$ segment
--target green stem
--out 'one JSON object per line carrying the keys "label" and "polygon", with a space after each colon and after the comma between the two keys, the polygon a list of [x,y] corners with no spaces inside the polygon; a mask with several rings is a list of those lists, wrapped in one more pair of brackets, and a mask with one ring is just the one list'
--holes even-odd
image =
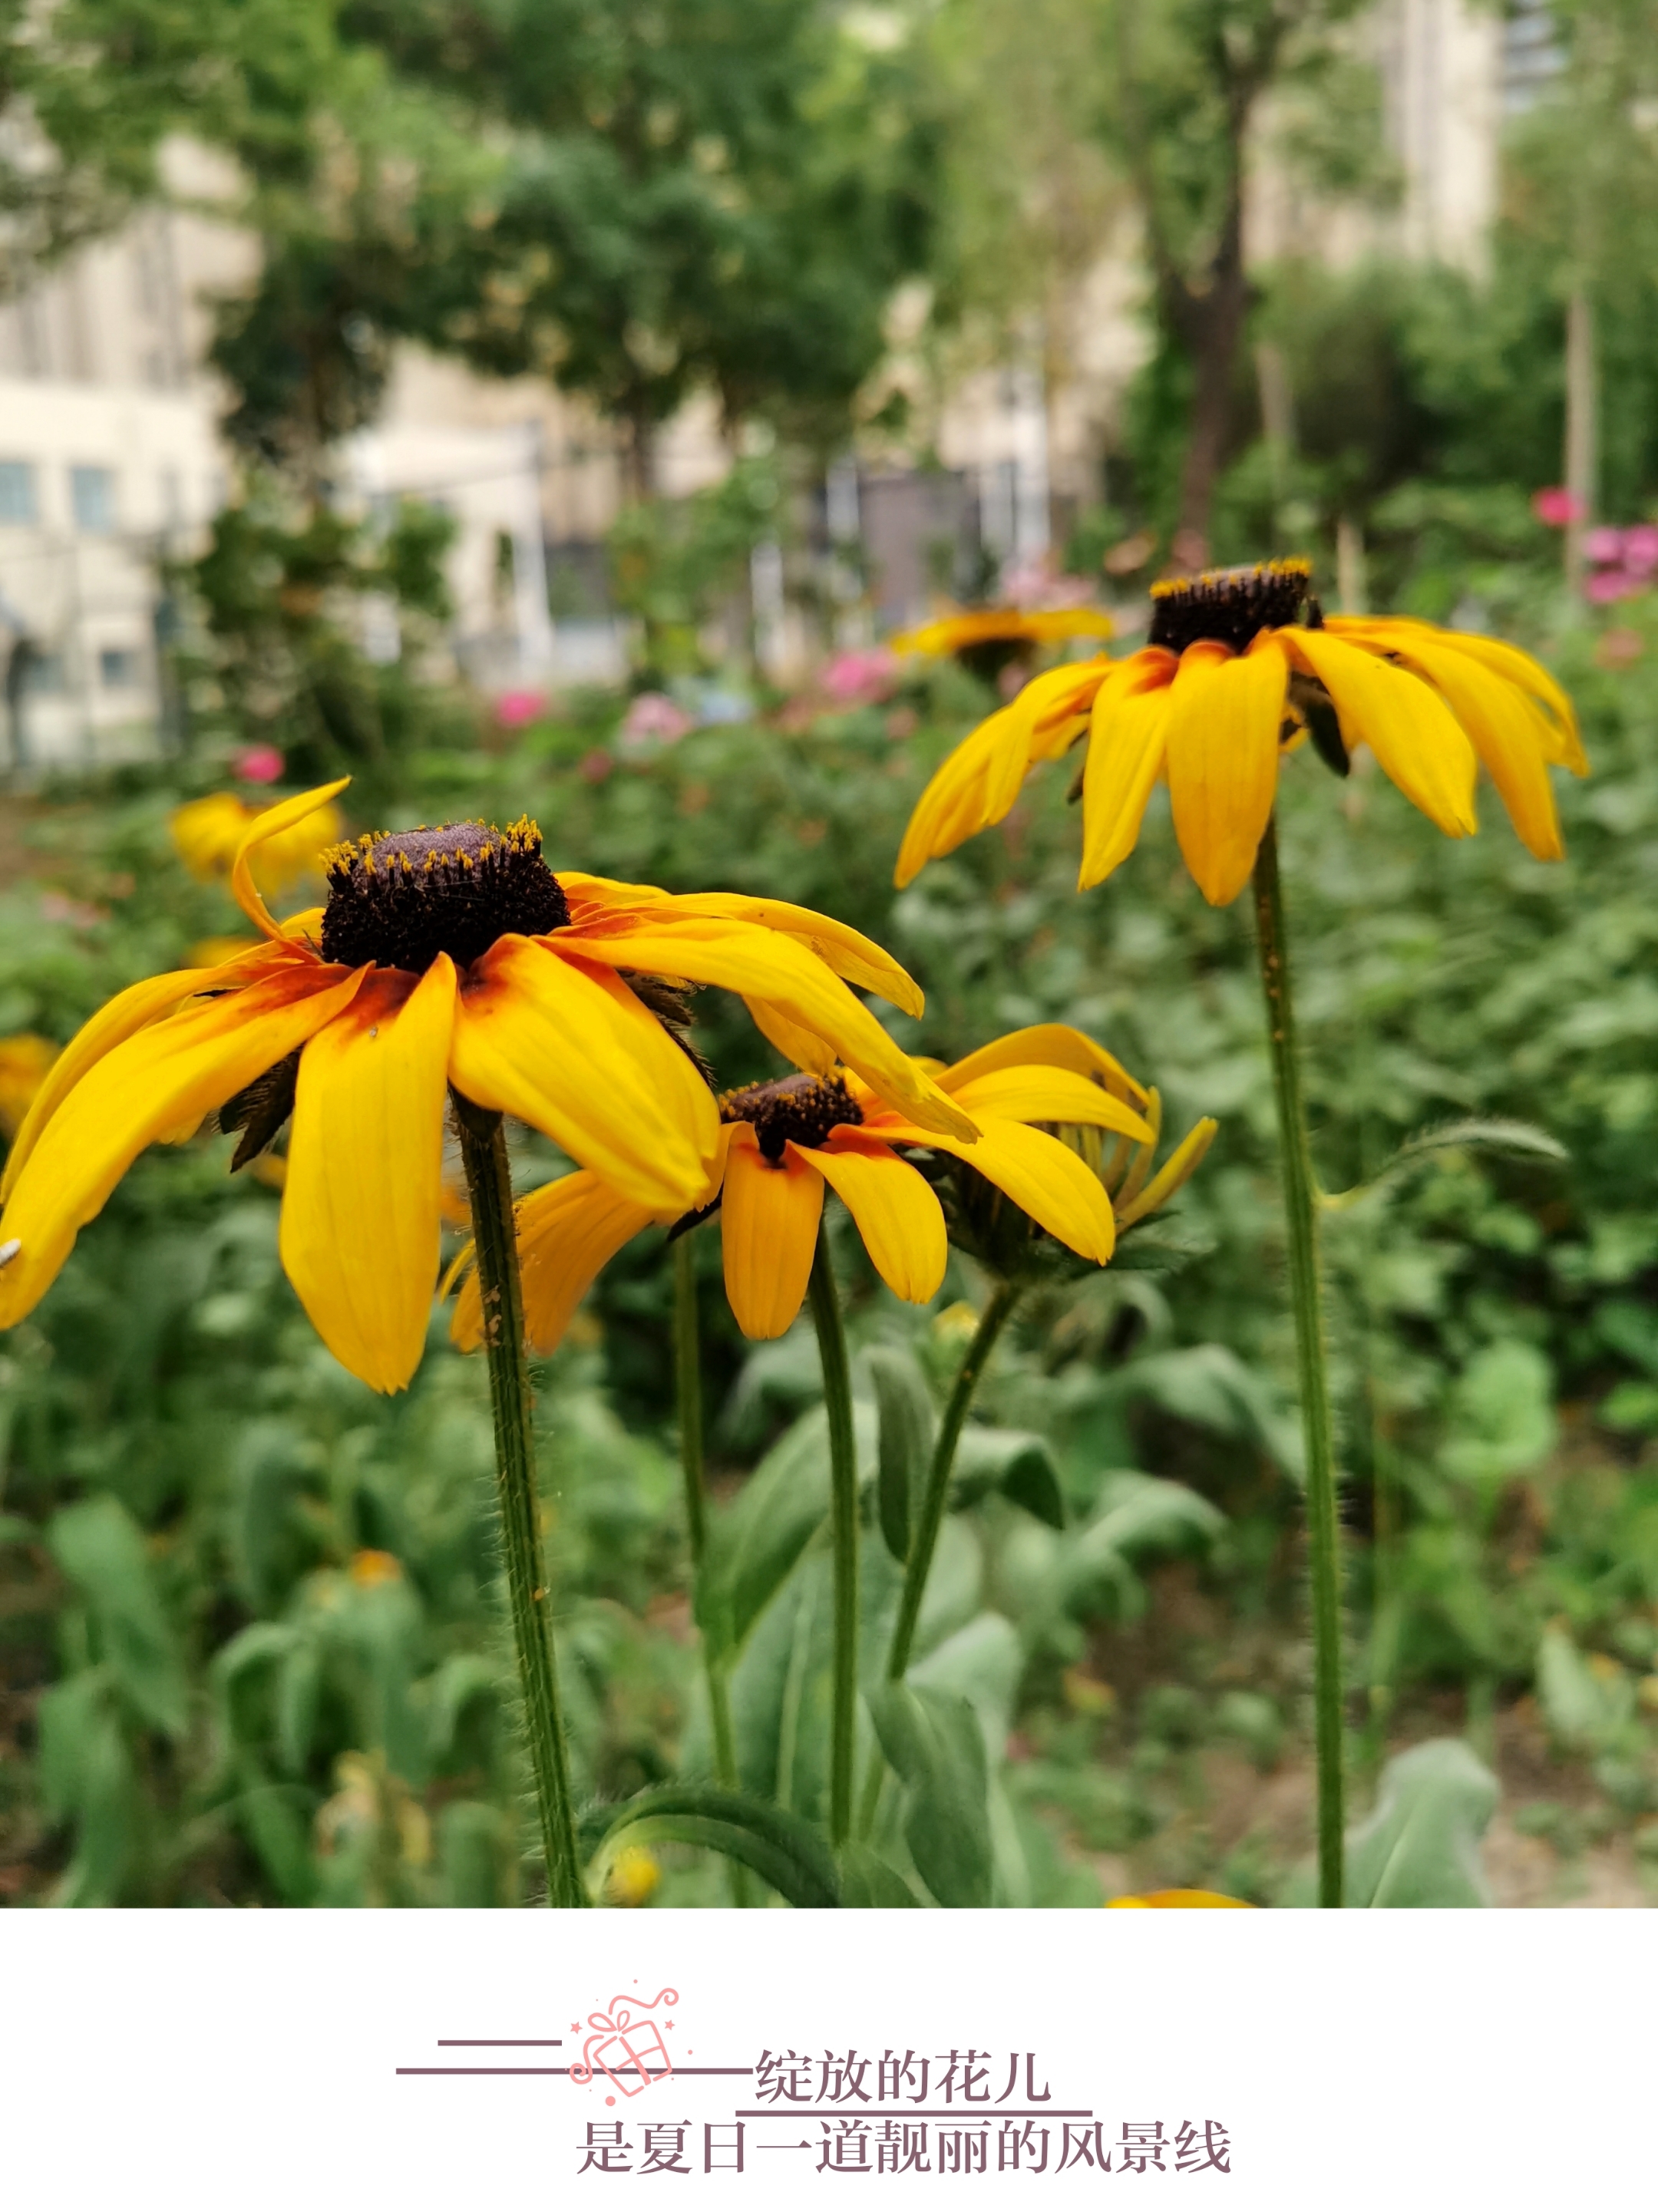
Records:
{"label": "green stem", "polygon": [[1306,1452],[1314,1661],[1320,1905],[1328,1908],[1343,1905],[1344,1814],[1341,1572],[1332,1423],[1321,1304],[1316,1192],[1301,1082],[1274,823],[1269,819],[1254,870],[1259,960],[1266,1004],[1268,1036],[1278,1122],[1299,1388]]}
{"label": "green stem", "polygon": [[834,1654],[830,1781],[830,1836],[837,1849],[849,1838],[857,1693],[859,1528],[856,1453],[847,1356],[825,1224],[820,1224],[810,1281],[810,1300],[819,1346],[829,1436],[834,1574]]}
{"label": "green stem", "polygon": [[[886,1662],[887,1680],[900,1680],[908,1668],[934,1553],[944,1522],[958,1439],[986,1366],[1021,1293],[1016,1285],[999,1281],[984,1310],[956,1379],[936,1439],[926,1486],[911,1542],[899,1610]],[[873,1824],[884,1776],[884,1764],[878,1749],[866,1773],[859,1816],[859,1832],[866,1835]]]}
{"label": "green stem", "polygon": [[[692,1243],[695,1231],[683,1233],[674,1244],[675,1317],[674,1335],[677,1412],[687,1524],[695,1594],[701,1595],[707,1542],[704,1439],[698,1311]],[[737,1790],[739,1780],[724,1659],[715,1655],[704,1632],[701,1641],[712,1731],[716,1780],[726,1789]],[[729,1868],[733,1904],[743,1907],[750,1902],[746,1870],[734,1863]]]}
{"label": "green stem", "polygon": [[470,1199],[494,1422],[501,1540],[525,1724],[547,1869],[549,1905],[568,1908],[588,1904],[581,1876],[540,1535],[532,1419],[511,1182],[501,1117],[452,1092]]}

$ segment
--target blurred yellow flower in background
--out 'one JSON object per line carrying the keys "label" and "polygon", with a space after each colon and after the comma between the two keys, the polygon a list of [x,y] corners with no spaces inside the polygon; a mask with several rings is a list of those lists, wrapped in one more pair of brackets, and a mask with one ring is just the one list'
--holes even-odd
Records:
{"label": "blurred yellow flower in background", "polygon": [[9,1139],[14,1138],[61,1048],[38,1035],[26,1032],[0,1038],[0,1132]]}
{"label": "blurred yellow flower in background", "polygon": [[954,613],[894,636],[889,642],[893,653],[949,657],[980,646],[996,644],[1037,644],[1067,641],[1079,636],[1102,640],[1114,634],[1114,619],[1102,610],[1089,608],[1025,610],[1009,608],[973,610]]}
{"label": "blurred yellow flower in background", "polygon": [[[251,807],[234,793],[220,792],[188,803],[171,815],[169,825],[175,848],[189,872],[202,882],[228,881],[242,840],[257,820],[271,809]],[[276,896],[308,873],[320,872],[321,854],[342,838],[344,826],[336,808],[327,804],[261,842],[252,871],[260,890]]]}

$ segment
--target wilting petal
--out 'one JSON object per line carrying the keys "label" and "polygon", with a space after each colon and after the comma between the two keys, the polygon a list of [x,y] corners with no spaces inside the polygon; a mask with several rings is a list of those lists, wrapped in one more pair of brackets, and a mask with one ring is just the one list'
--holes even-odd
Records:
{"label": "wilting petal", "polygon": [[884,1125],[879,1133],[885,1139],[926,1146],[959,1158],[984,1175],[1044,1229],[1083,1256],[1103,1264],[1114,1249],[1115,1223],[1104,1188],[1075,1152],[1048,1133],[1012,1121],[993,1121],[981,1124],[980,1143],[969,1148],[915,1129],[902,1130]]}
{"label": "wilting petal", "polygon": [[1152,1142],[1152,1132],[1142,1115],[1096,1083],[1068,1070],[1035,1066],[1015,1066],[987,1072],[950,1088],[961,1105],[982,1126],[985,1116],[1023,1122],[1045,1122],[1108,1129],[1145,1143]]}
{"label": "wilting petal", "polygon": [[280,803],[258,815],[240,842],[232,867],[230,885],[233,895],[261,934],[281,942],[283,928],[270,915],[252,878],[250,863],[252,854],[267,842],[326,805],[349,784],[349,776]]}
{"label": "wilting petal", "polygon": [[1089,889],[1111,873],[1135,847],[1151,792],[1164,765],[1166,729],[1171,684],[1177,665],[1175,656],[1162,648],[1147,648],[1121,665],[1121,672],[1101,687],[1096,697],[1084,773],[1084,836],[1078,888]]}
{"label": "wilting petal", "polygon": [[536,941],[508,934],[471,965],[458,998],[450,1065],[450,1078],[465,1097],[528,1121],[624,1195],[653,1211],[681,1211],[695,1203],[719,1139],[714,1102],[695,1068],[632,992],[609,971],[559,956]]}
{"label": "wilting petal", "polygon": [[823,1203],[823,1181],[786,1146],[782,1164],[774,1167],[764,1158],[750,1133],[739,1129],[730,1142],[721,1214],[724,1276],[728,1298],[739,1327],[750,1338],[765,1340],[782,1335],[795,1320],[806,1294]]}
{"label": "wilting petal", "polygon": [[557,950],[620,967],[722,987],[775,1008],[786,1021],[815,1032],[879,1092],[919,1121],[970,1138],[972,1125],[926,1075],[899,1049],[875,1017],[818,957],[795,939],[743,923],[700,917],[672,920],[656,930],[636,929],[619,937],[570,929],[543,941]]}
{"label": "wilting petal", "polygon": [[349,1006],[309,1041],[301,1057],[281,1217],[282,1263],[318,1334],[343,1365],[378,1392],[398,1391],[411,1379],[424,1346],[438,1267],[443,1125],[456,985],[453,964],[441,952],[419,981],[398,970],[371,972]]}
{"label": "wilting petal", "polygon": [[[560,1342],[579,1304],[599,1271],[621,1248],[659,1217],[611,1190],[588,1170],[567,1176],[528,1195],[515,1209],[526,1333],[530,1343],[537,1352],[549,1352]],[[482,1300],[471,1246],[459,1264],[464,1275],[450,1331],[452,1340],[465,1351],[476,1350],[483,1336]]]}
{"label": "wilting petal", "polygon": [[1539,712],[1545,759],[1582,776],[1589,771],[1571,701],[1558,682],[1533,657],[1503,640],[1463,631],[1450,631],[1408,617],[1329,617],[1326,626],[1334,634],[1382,651],[1406,653],[1424,634],[1446,647],[1478,662],[1516,687]]}
{"label": "wilting petal", "polygon": [[834,1188],[852,1215],[874,1266],[895,1294],[910,1303],[925,1304],[938,1291],[949,1255],[945,1224],[938,1199],[919,1172],[887,1147],[841,1131],[823,1148],[799,1149],[797,1157],[817,1171]]}
{"label": "wilting petal", "polygon": [[1477,830],[1473,796],[1477,764],[1473,747],[1439,694],[1424,679],[1326,631],[1294,629],[1277,634],[1297,662],[1318,678],[1331,696],[1348,748],[1368,743],[1389,780],[1448,836],[1459,838]]}
{"label": "wilting petal", "polygon": [[1235,656],[1224,646],[1202,640],[1184,651],[1170,690],[1164,740],[1174,821],[1181,854],[1206,900],[1217,907],[1231,902],[1248,880],[1273,805],[1288,670],[1271,634],[1266,634],[1248,653]]}
{"label": "wilting petal", "polygon": [[349,1003],[367,971],[348,971],[307,958],[282,963],[276,971],[242,988],[191,1003],[166,1019],[151,1023],[111,1049],[84,1073],[41,1130],[0,1218],[0,1245],[17,1239],[21,1249],[0,1273],[0,1328],[9,1328],[37,1304],[67,1257],[79,1229],[95,1216],[125,1170],[148,1145],[191,1127],[307,1040]]}
{"label": "wilting petal", "polygon": [[988,1073],[1007,1067],[1048,1066],[1063,1068],[1101,1080],[1121,1095],[1144,1103],[1149,1093],[1112,1055],[1078,1030],[1060,1024],[1039,1024],[1007,1034],[945,1069],[939,1076],[940,1086],[953,1095],[963,1085]]}

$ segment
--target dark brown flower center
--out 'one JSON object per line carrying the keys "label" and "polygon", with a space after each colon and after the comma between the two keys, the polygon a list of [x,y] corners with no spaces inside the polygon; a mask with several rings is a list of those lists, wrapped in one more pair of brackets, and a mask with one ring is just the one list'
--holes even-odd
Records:
{"label": "dark brown flower center", "polygon": [[1300,623],[1321,628],[1322,616],[1310,592],[1311,564],[1298,557],[1241,568],[1207,571],[1190,580],[1165,580],[1151,585],[1152,614],[1147,642],[1180,653],[1199,640],[1216,640],[1241,653],[1260,630]]}
{"label": "dark brown flower center", "polygon": [[756,1084],[724,1094],[718,1102],[720,1118],[725,1122],[745,1121],[754,1127],[762,1154],[774,1164],[780,1164],[786,1141],[819,1149],[837,1125],[862,1123],[862,1113],[841,1078],[800,1074],[772,1082]]}
{"label": "dark brown flower center", "polygon": [[505,933],[540,934],[568,925],[570,914],[562,890],[542,855],[542,836],[533,821],[523,817],[504,830],[480,821],[391,834],[373,833],[336,848],[324,857],[330,890],[320,934],[324,958],[355,967],[367,963],[422,974],[442,951],[460,965],[469,964]]}

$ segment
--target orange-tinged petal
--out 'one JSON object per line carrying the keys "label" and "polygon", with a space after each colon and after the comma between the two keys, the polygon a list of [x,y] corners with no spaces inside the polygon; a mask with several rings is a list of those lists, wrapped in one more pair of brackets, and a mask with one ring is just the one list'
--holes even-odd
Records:
{"label": "orange-tinged petal", "polygon": [[1107,1908],[1226,1908],[1253,1909],[1247,1901],[1218,1893],[1192,1889],[1170,1889],[1135,1895],[1124,1895],[1107,1900]]}
{"label": "orange-tinged petal", "polygon": [[783,1163],[774,1167],[762,1155],[751,1131],[744,1127],[735,1131],[727,1156],[721,1217],[724,1276],[728,1298],[739,1328],[752,1339],[767,1340],[782,1335],[796,1319],[806,1293],[823,1205],[823,1181],[803,1163],[793,1146],[786,1146]]}
{"label": "orange-tinged petal", "polygon": [[1280,725],[1283,719],[1288,669],[1271,633],[1264,633],[1248,653],[1235,657],[1225,646],[1203,640],[1185,650],[1169,692],[1164,740],[1175,828],[1186,863],[1210,904],[1228,904],[1248,883],[1275,798]]}
{"label": "orange-tinged petal", "polygon": [[252,854],[266,842],[325,805],[349,784],[349,776],[280,803],[258,816],[240,842],[232,867],[230,888],[239,904],[262,934],[278,942],[283,935],[282,927],[273,921],[253,880],[250,863]]}
{"label": "orange-tinged petal", "polygon": [[940,1075],[941,1086],[953,1094],[965,1085],[992,1071],[1012,1066],[1052,1066],[1096,1078],[1121,1095],[1145,1103],[1148,1090],[1130,1075],[1114,1058],[1080,1030],[1062,1024],[1039,1024],[1011,1032],[954,1064]]}
{"label": "orange-tinged petal", "polygon": [[1473,747],[1440,695],[1424,679],[1328,631],[1293,629],[1278,634],[1297,663],[1319,679],[1331,696],[1347,746],[1369,744],[1381,766],[1399,789],[1448,836],[1460,838],[1477,829],[1473,795],[1477,763]]}
{"label": "orange-tinged petal", "polygon": [[632,992],[608,970],[549,950],[544,943],[509,933],[473,963],[462,978],[451,1048],[450,1078],[465,1097],[528,1121],[622,1194],[653,1211],[681,1211],[695,1204],[719,1140],[718,1111],[696,1068]]}
{"label": "orange-tinged petal", "polygon": [[878,1132],[886,1140],[924,1145],[960,1158],[985,1176],[1043,1228],[1083,1256],[1103,1265],[1114,1249],[1115,1223],[1104,1187],[1074,1152],[1048,1133],[1009,1121],[987,1121],[981,1125],[980,1142],[969,1148],[916,1129],[883,1125]]}
{"label": "orange-tinged petal", "polygon": [[1555,678],[1537,659],[1507,641],[1484,635],[1443,629],[1410,617],[1328,617],[1326,626],[1339,636],[1351,636],[1356,642],[1369,642],[1384,651],[1404,651],[1424,632],[1448,648],[1478,662],[1515,686],[1538,708],[1542,727],[1546,759],[1581,776],[1588,774],[1588,766],[1571,700]]}
{"label": "orange-tinged petal", "polygon": [[1069,1070],[1036,1066],[1014,1066],[987,1072],[963,1084],[952,1085],[952,1096],[981,1124],[986,1115],[1003,1120],[1106,1128],[1149,1145],[1154,1133],[1141,1115],[1097,1083]]}
{"label": "orange-tinged petal", "polygon": [[443,1124],[457,979],[449,957],[441,953],[421,978],[384,969],[367,975],[352,1003],[307,1043],[300,1061],[279,1234],[282,1263],[314,1327],[337,1360],[373,1389],[386,1394],[407,1386],[423,1350],[438,1267]]}
{"label": "orange-tinged petal", "polygon": [[0,1328],[9,1328],[37,1304],[67,1257],[80,1228],[94,1217],[131,1161],[150,1143],[192,1126],[308,1039],[350,1003],[367,970],[350,971],[309,959],[286,962],[246,988],[191,1002],[164,1020],[154,1021],[112,1048],[86,1072],[41,1130],[0,1218],[0,1245],[16,1240],[21,1249],[0,1273]]}
{"label": "orange-tinged petal", "polygon": [[1087,719],[1099,691],[1121,665],[1101,656],[1092,660],[1066,665],[1031,680],[1017,696],[1012,706],[1023,709],[1029,729],[1028,758],[1030,764],[1062,757],[1080,733],[1078,725]]}
{"label": "orange-tinged petal", "polygon": [[1121,664],[1122,674],[1101,688],[1095,699],[1084,775],[1084,837],[1078,888],[1089,889],[1111,873],[1134,848],[1152,787],[1163,768],[1170,688],[1176,665],[1175,656],[1160,648],[1150,648]]}
{"label": "orange-tinged petal", "polygon": [[[623,1246],[654,1220],[662,1218],[611,1190],[590,1170],[581,1170],[530,1194],[515,1209],[526,1333],[531,1346],[541,1353],[552,1351],[562,1339],[580,1302],[601,1269]],[[483,1337],[482,1301],[475,1267],[465,1273],[451,1327],[451,1340],[466,1352],[477,1349]]]}
{"label": "orange-tinged petal", "polygon": [[902,1052],[867,1007],[813,954],[797,940],[741,922],[696,916],[618,937],[571,928],[544,941],[557,949],[621,967],[722,987],[776,1008],[784,1020],[815,1032],[881,1094],[900,1105],[914,1120],[969,1137],[973,1126],[928,1076]]}
{"label": "orange-tinged petal", "polygon": [[841,1198],[851,1213],[874,1266],[896,1296],[912,1303],[925,1304],[937,1293],[947,1262],[948,1245],[944,1215],[937,1196],[918,1171],[884,1146],[841,1130],[824,1147],[800,1148],[797,1156],[820,1174]]}

